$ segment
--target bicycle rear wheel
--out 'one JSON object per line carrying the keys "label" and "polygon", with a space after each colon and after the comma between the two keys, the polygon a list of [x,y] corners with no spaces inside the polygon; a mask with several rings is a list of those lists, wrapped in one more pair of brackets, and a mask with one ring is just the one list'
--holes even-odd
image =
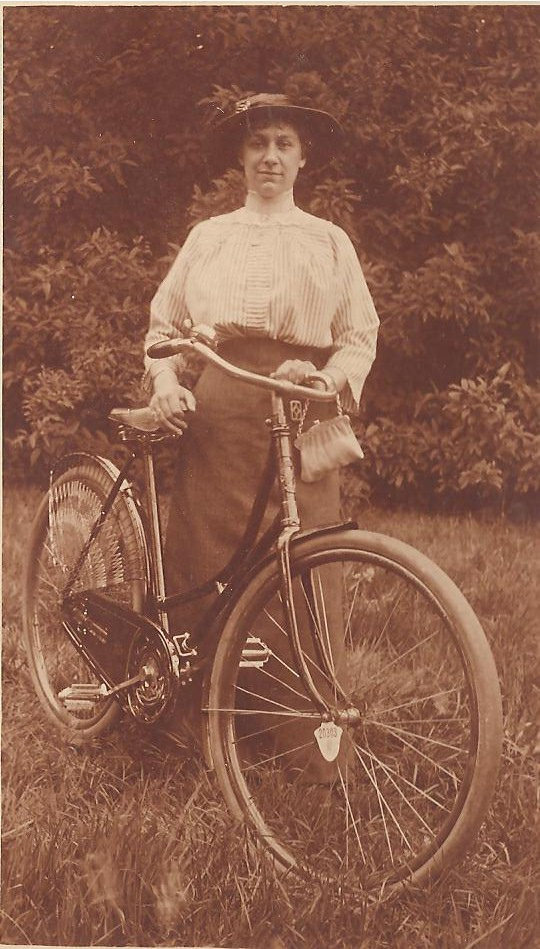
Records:
{"label": "bicycle rear wheel", "polygon": [[453,582],[424,555],[395,539],[360,531],[345,531],[330,540],[323,536],[298,543],[291,559],[295,605],[307,666],[330,709],[326,716],[316,709],[299,675],[285,632],[276,567],[269,564],[253,581],[235,607],[223,631],[210,680],[207,707],[210,749],[220,786],[233,813],[242,819],[279,868],[291,870],[359,896],[367,891],[383,892],[409,883],[426,884],[448,869],[467,850],[486,812],[496,778],[501,746],[501,705],[498,681],[490,650],[477,618]]}
{"label": "bicycle rear wheel", "polygon": [[[120,708],[114,699],[104,699],[97,694],[100,683],[76,650],[62,626],[60,606],[62,591],[100,513],[114,482],[113,474],[102,464],[90,458],[61,475],[53,484],[39,506],[32,528],[23,582],[23,633],[33,685],[48,716],[55,724],[82,739],[94,737],[113,725]],[[146,587],[146,554],[142,530],[134,503],[120,491],[86,557],[73,590],[99,589],[106,595],[139,611],[143,610]]]}

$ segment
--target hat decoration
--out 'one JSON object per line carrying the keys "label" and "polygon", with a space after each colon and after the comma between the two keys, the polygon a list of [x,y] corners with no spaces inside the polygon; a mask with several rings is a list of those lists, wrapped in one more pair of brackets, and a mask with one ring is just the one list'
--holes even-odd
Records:
{"label": "hat decoration", "polygon": [[234,112],[217,122],[210,131],[211,144],[221,158],[222,164],[233,160],[243,133],[247,132],[255,121],[259,124],[261,117],[269,122],[286,121],[302,130],[309,140],[310,152],[310,164],[318,164],[325,160],[331,159],[343,136],[343,131],[338,121],[329,112],[293,103],[287,95],[274,93],[259,93],[238,100],[234,105]]}

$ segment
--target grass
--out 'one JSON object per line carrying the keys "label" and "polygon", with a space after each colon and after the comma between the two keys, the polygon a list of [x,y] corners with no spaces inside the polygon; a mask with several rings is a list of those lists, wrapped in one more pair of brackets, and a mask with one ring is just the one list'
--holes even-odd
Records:
{"label": "grass", "polygon": [[65,745],[48,724],[31,687],[20,638],[20,578],[25,542],[38,492],[11,487],[4,499],[2,798],[2,901],[0,939],[7,944],[258,947],[361,947],[365,949],[499,948],[533,946],[537,929],[534,833],[535,771],[534,655],[537,641],[535,598],[537,530],[531,525],[517,526],[501,521],[364,510],[360,514],[362,527],[396,535],[429,554],[457,581],[479,614],[493,649],[503,688],[505,724],[504,758],[494,804],[472,852],[437,888],[371,907],[347,905],[324,889],[317,893],[302,887],[287,890],[246,854],[242,832],[227,816],[214,781],[197,756],[191,756],[189,730],[177,748],[128,720],[122,728],[79,749]]}

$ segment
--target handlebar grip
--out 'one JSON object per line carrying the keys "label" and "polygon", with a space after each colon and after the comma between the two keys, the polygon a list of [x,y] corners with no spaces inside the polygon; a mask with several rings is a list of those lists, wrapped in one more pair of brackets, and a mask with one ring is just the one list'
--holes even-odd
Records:
{"label": "handlebar grip", "polygon": [[147,355],[152,359],[164,358],[175,355],[180,351],[178,338],[173,340],[165,340],[154,343],[149,346],[147,350]]}
{"label": "handlebar grip", "polygon": [[150,345],[147,350],[147,355],[151,358],[165,358],[176,355],[182,351],[195,346],[195,344],[202,344],[212,350],[216,348],[217,342],[217,334],[215,328],[204,324],[193,325],[190,320],[185,320],[182,328],[187,332],[184,337],[163,340]]}
{"label": "handlebar grip", "polygon": [[329,374],[323,371],[315,371],[306,376],[304,383],[308,385],[313,382],[321,382],[324,384],[326,392],[330,392],[335,396],[337,392],[334,380]]}

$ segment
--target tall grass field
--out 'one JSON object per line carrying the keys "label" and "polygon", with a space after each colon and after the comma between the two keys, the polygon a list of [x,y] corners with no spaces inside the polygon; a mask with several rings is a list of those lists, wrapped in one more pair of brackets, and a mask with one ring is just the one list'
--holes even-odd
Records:
{"label": "tall grass field", "polygon": [[80,748],[67,746],[47,721],[30,684],[21,638],[20,583],[25,546],[38,497],[37,490],[9,487],[4,494],[2,757],[2,892],[0,938],[3,944],[82,946],[203,946],[268,949],[307,947],[362,949],[518,949],[540,945],[537,906],[538,861],[535,816],[538,681],[535,677],[538,636],[538,530],[532,524],[516,525],[501,519],[480,519],[366,509],[355,512],[362,527],[398,536],[428,554],[457,582],[477,612],[493,649],[503,691],[505,737],[502,766],[494,802],[476,842],[461,864],[431,891],[411,892],[386,902],[352,905],[334,893],[302,884],[290,889],[247,855],[242,832],[227,815],[212,775],[206,771],[189,723],[175,743],[124,718],[117,730]]}

